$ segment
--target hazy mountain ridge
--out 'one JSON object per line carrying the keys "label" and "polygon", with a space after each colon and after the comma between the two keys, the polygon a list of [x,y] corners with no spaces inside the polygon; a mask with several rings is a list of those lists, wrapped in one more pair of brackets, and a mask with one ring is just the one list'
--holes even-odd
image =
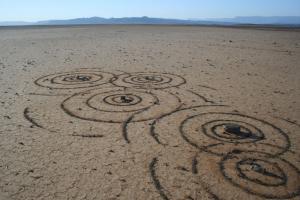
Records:
{"label": "hazy mountain ridge", "polygon": [[271,25],[300,25],[300,17],[291,16],[279,17],[273,16],[275,17],[269,17],[251,16],[249,17],[241,17],[229,18],[217,19],[219,18],[213,19],[209,19],[205,20],[201,19],[192,19],[188,20],[176,19],[154,18],[146,17],[137,17],[115,18],[104,18],[98,17],[84,18],[80,18],[64,20],[52,20],[33,22],[24,22],[20,21],[16,22],[0,22],[0,26],[6,26],[29,25],[70,25],[93,24],[168,24],[199,25],[229,25],[250,24],[254,24],[262,25],[260,24]]}
{"label": "hazy mountain ridge", "polygon": [[194,21],[192,20],[170,19],[159,18],[141,17],[135,17],[115,18],[109,18],[94,17],[90,18],[81,18],[66,20],[57,20],[41,21],[36,23],[36,24],[41,25],[60,25],[87,24],[210,24],[215,23],[219,24],[224,22],[213,22],[201,20]]}
{"label": "hazy mountain ridge", "polygon": [[245,17],[237,16],[239,17],[232,18],[214,19],[207,19],[211,21],[223,22],[227,22],[243,24],[300,24],[300,17],[294,16],[274,16],[270,17],[254,16]]}

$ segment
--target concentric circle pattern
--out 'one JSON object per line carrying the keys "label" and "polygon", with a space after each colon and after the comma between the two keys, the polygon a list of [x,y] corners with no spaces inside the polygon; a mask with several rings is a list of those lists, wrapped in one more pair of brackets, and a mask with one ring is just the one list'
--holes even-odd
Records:
{"label": "concentric circle pattern", "polygon": [[[278,127],[266,121],[254,117],[232,112],[230,108],[222,106],[201,106],[190,109],[179,110],[171,115],[160,118],[152,129],[159,139],[168,142],[166,143],[178,144],[180,137],[189,144],[201,150],[203,150],[213,154],[222,156],[236,148],[247,150],[257,150],[266,152],[275,155],[281,154],[287,151],[290,146],[290,142],[286,133]],[[232,130],[227,127],[236,127],[237,130]],[[168,126],[164,126],[164,124],[168,124]]]}
{"label": "concentric circle pattern", "polygon": [[157,97],[152,95],[153,94],[143,92],[135,91],[129,92],[122,90],[118,90],[114,91],[110,91],[98,94],[98,93],[89,97],[86,102],[89,107],[93,109],[98,111],[111,112],[133,112],[141,110],[150,107],[154,105],[159,101]]}
{"label": "concentric circle pattern", "polygon": [[178,86],[183,84],[186,82],[184,78],[180,76],[167,73],[133,73],[131,74],[123,74],[119,76],[117,80],[113,81],[115,85],[124,87],[133,88],[156,89],[161,89],[165,88]]}
{"label": "concentric circle pattern", "polygon": [[[208,151],[217,154],[223,154],[230,151],[235,148],[241,148],[249,150],[256,150],[258,149],[263,151],[277,154],[286,151],[289,146],[289,141],[287,135],[279,128],[265,121],[252,117],[236,113],[224,112],[206,112],[186,118],[181,124],[180,129],[181,133],[188,142],[200,148],[204,148]],[[226,126],[233,125],[241,128],[238,132],[230,132],[226,130]]]}
{"label": "concentric circle pattern", "polygon": [[[253,117],[240,113],[229,106],[219,105],[200,94],[177,87],[186,83],[184,78],[176,74],[151,72],[125,73],[117,76],[95,69],[82,68],[71,72],[60,73],[44,76],[35,81],[36,85],[51,89],[68,89],[67,94],[60,95],[61,101],[44,101],[36,105],[30,106],[24,109],[24,117],[35,127],[46,129],[52,132],[68,132],[73,136],[87,138],[99,138],[110,137],[108,144],[113,140],[118,141],[121,133],[128,145],[133,145],[137,146],[147,144],[140,138],[147,134],[139,134],[144,128],[148,128],[148,137],[160,147],[154,150],[155,145],[150,142],[150,146],[142,149],[141,151],[149,150],[153,156],[148,166],[149,174],[155,189],[162,199],[196,199],[200,198],[225,199],[290,199],[300,195],[300,172],[292,163],[279,157],[285,153],[291,155],[290,159],[297,154],[297,148],[291,150],[290,130],[282,129],[280,123],[273,118],[266,116]],[[106,87],[96,87],[107,83],[111,83]],[[108,123],[119,123],[119,127]],[[84,89],[75,91],[71,89]],[[137,140],[141,142],[136,145]],[[145,122],[140,124],[135,122]],[[103,122],[108,124],[98,123]]]}
{"label": "concentric circle pattern", "polygon": [[123,93],[125,94],[115,94],[108,96],[103,99],[104,102],[111,105],[120,106],[126,106],[135,105],[141,102],[142,102],[142,98],[139,96],[128,93]]}
{"label": "concentric circle pattern", "polygon": [[[259,141],[264,139],[264,135],[261,130],[251,124],[244,122],[240,121],[228,120],[214,120],[201,125],[201,129],[199,128],[198,130],[203,132],[207,136],[212,138],[218,140],[231,143],[243,143]],[[226,128],[231,126],[234,126],[239,127],[239,131],[234,132],[234,131],[227,130]]]}
{"label": "concentric circle pattern", "polygon": [[297,168],[287,161],[280,158],[275,158],[268,154],[259,152],[242,152],[237,150],[230,153],[223,158],[220,164],[220,166],[223,176],[233,184],[233,185],[241,188],[247,192],[266,198],[286,199],[294,197],[300,194],[300,173]]}
{"label": "concentric circle pattern", "polygon": [[164,114],[171,112],[180,106],[180,100],[174,95],[170,93],[162,91],[156,91],[150,92],[131,90],[125,90],[122,88],[115,89],[98,89],[76,94],[67,99],[62,103],[62,107],[65,112],[70,115],[85,120],[103,122],[123,123],[134,114],[136,114],[135,118],[131,121],[142,121],[152,119]]}
{"label": "concentric circle pattern", "polygon": [[96,69],[83,69],[71,72],[60,73],[44,76],[40,78],[35,81],[35,84],[39,86],[54,89],[73,89],[86,88],[98,86],[107,83],[109,83],[114,76],[113,74],[100,71]]}

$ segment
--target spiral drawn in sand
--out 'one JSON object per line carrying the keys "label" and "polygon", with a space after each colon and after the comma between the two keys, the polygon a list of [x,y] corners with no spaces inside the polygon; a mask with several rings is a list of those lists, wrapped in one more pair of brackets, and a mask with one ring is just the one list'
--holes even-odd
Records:
{"label": "spiral drawn in sand", "polygon": [[171,112],[180,106],[180,100],[173,94],[163,91],[155,91],[149,92],[133,90],[125,90],[121,87],[116,89],[102,89],[92,90],[76,94],[66,99],[61,105],[62,109],[68,114],[74,117],[85,120],[101,122],[120,123],[124,122],[134,114],[136,114],[134,118],[131,122],[142,121],[153,119],[167,113]]}
{"label": "spiral drawn in sand", "polygon": [[168,73],[150,73],[144,72],[146,73],[140,72],[142,73],[126,73],[119,76],[119,77],[112,83],[118,86],[132,88],[153,89],[162,89],[172,87],[179,86],[186,83],[186,80],[182,77],[181,76]]}
{"label": "spiral drawn in sand", "polygon": [[110,73],[99,71],[101,70],[93,69],[81,69],[76,71],[59,73],[44,76],[40,78],[35,81],[35,84],[39,86],[48,88],[53,89],[71,89],[88,88],[97,86],[105,84],[110,82],[114,77],[114,75]]}
{"label": "spiral drawn in sand", "polygon": [[287,161],[283,159],[277,157],[273,157],[269,154],[260,152],[250,152],[234,151],[223,157],[220,163],[220,169],[224,177],[231,183],[235,186],[241,188],[246,192],[266,198],[279,199],[287,199],[292,198],[300,194],[300,173],[298,169],[293,165]]}

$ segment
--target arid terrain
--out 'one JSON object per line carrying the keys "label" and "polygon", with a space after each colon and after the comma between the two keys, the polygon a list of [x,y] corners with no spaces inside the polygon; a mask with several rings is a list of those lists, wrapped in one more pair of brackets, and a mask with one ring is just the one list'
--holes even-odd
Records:
{"label": "arid terrain", "polygon": [[125,26],[99,26],[0,28],[0,105],[0,200],[146,200],[184,200],[214,199],[223,200],[300,199],[300,31],[296,29],[270,29],[181,26]]}

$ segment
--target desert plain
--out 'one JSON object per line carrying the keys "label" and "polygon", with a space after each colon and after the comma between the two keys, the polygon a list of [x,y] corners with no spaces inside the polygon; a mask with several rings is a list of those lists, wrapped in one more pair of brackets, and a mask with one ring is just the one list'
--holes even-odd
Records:
{"label": "desert plain", "polygon": [[0,200],[125,200],[163,199],[186,200],[285,199],[300,199],[300,30],[294,29],[239,27],[234,28],[190,26],[102,26],[13,27],[0,27],[0,113]]}

